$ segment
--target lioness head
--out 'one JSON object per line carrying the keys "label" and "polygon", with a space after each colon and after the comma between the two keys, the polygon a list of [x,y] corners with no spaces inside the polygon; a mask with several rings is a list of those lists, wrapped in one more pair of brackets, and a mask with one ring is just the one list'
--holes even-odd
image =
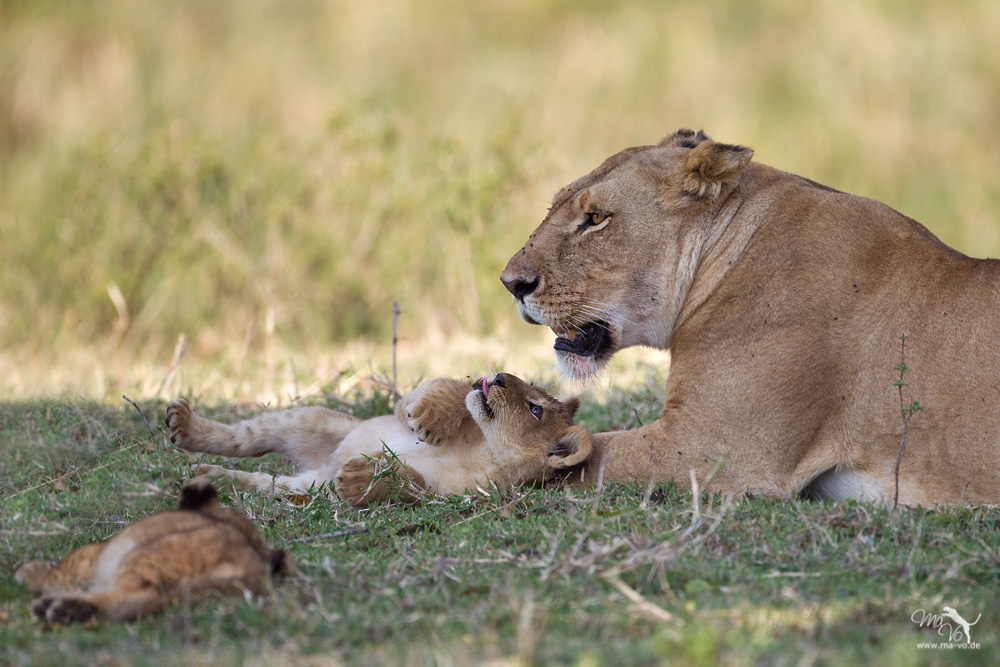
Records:
{"label": "lioness head", "polygon": [[563,373],[583,380],[597,372],[618,349],[638,344],[669,349],[671,335],[706,244],[711,242],[718,211],[739,182],[741,172],[754,154],[748,148],[716,143],[701,131],[679,130],[656,145],[626,149],[605,161],[600,167],[561,190],[554,198],[550,211],[522,249],[511,258],[500,279],[513,296],[525,322],[550,326],[557,336],[554,346]]}
{"label": "lioness head", "polygon": [[584,461],[589,455],[592,447],[590,434],[582,427],[572,422],[580,401],[575,398],[559,401],[540,388],[509,374],[499,373],[491,380],[484,379],[466,398],[466,406],[484,434],[487,446],[504,469],[515,473],[515,483],[520,483],[536,477],[546,469],[558,469],[570,467]]}

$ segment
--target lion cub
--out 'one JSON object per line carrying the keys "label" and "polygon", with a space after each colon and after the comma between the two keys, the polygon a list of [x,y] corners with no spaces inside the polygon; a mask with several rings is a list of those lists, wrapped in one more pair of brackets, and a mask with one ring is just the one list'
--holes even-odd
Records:
{"label": "lion cub", "polygon": [[400,399],[394,415],[365,420],[319,406],[269,412],[230,426],[195,415],[186,400],[175,401],[168,407],[166,421],[173,442],[188,450],[232,457],[253,457],[277,451],[303,470],[293,477],[238,471],[207,465],[197,467],[198,475],[221,475],[248,489],[305,492],[315,485],[331,481],[340,497],[358,506],[393,497],[414,502],[425,494],[455,494],[492,484],[503,490],[543,478],[546,470],[566,468],[586,460],[591,451],[591,434],[571,421],[580,402],[575,398],[560,402],[541,389],[503,372],[488,380],[484,379],[471,385],[454,379],[434,379]]}
{"label": "lion cub", "polygon": [[260,538],[246,516],[235,510],[221,508],[214,488],[206,480],[195,480],[182,487],[179,498],[179,509],[152,515],[129,526],[106,542],[84,546],[74,551],[55,567],[41,560],[30,561],[16,570],[15,579],[38,597],[32,606],[32,614],[49,623],[64,625],[98,619],[109,621],[126,621],[157,614],[168,600],[178,600],[203,591],[264,594],[272,573],[291,572],[293,565],[292,556],[281,550],[271,550]]}

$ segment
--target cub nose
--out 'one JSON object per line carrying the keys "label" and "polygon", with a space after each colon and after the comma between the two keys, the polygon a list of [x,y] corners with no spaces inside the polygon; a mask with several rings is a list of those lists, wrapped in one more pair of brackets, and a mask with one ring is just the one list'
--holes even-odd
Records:
{"label": "cub nose", "polygon": [[521,301],[537,289],[540,282],[539,276],[530,277],[501,275],[501,280],[504,285],[511,293],[514,297]]}

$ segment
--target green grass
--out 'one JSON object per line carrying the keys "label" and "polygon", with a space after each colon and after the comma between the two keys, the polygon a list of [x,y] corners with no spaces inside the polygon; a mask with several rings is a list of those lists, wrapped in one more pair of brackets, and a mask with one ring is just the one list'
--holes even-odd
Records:
{"label": "green grass", "polygon": [[[47,630],[28,616],[29,596],[12,583],[12,568],[30,558],[57,558],[83,543],[108,537],[126,523],[171,506],[188,466],[200,458],[169,447],[160,430],[154,439],[132,406],[38,402],[0,407],[3,443],[0,572],[0,664],[295,664],[314,658],[356,664],[465,664],[496,660],[522,664],[876,664],[996,664],[1000,600],[1000,511],[989,509],[891,509],[853,503],[837,506],[797,500],[754,499],[741,502],[704,495],[697,500],[669,485],[610,485],[602,489],[550,488],[445,498],[419,506],[380,506],[360,511],[322,492],[307,501],[222,490],[223,503],[245,508],[269,543],[291,550],[299,573],[279,581],[270,597],[261,600],[211,599],[171,607],[159,618],[125,625]],[[953,606],[970,620],[983,613],[972,633],[980,650],[918,650],[918,643],[944,640],[909,620],[917,609],[938,613],[943,605]],[[647,401],[642,394],[615,396],[583,417],[588,428],[618,427],[637,417]],[[318,400],[366,416],[389,409],[384,393]],[[230,405],[209,412],[227,420],[245,416],[247,411]],[[283,464],[268,457],[240,465],[278,471]],[[164,403],[141,405],[152,419],[163,414]]]}

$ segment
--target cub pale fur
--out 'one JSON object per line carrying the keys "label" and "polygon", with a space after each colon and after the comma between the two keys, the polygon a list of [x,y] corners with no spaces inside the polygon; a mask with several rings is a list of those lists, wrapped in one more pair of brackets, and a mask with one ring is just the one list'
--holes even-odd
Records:
{"label": "cub pale fur", "polygon": [[18,568],[14,580],[26,586],[37,598],[32,607],[32,614],[51,624],[68,624],[92,620],[125,621],[153,615],[159,612],[167,601],[182,599],[204,591],[264,594],[271,574],[292,571],[292,558],[286,552],[269,548],[259,537],[247,517],[235,510],[220,508],[214,488],[204,480],[194,480],[181,489],[178,510],[156,514],[132,524],[106,542],[84,546],[74,551],[55,567],[44,561],[31,561]]}
{"label": "cub pale fur", "polygon": [[[169,405],[166,418],[172,440],[186,450],[232,457],[253,457],[276,451],[296,464],[302,471],[293,476],[229,470],[216,466],[198,466],[197,474],[227,477],[246,489],[306,492],[314,485],[332,482],[339,496],[358,506],[394,497],[413,502],[425,494],[455,494],[492,484],[503,489],[542,479],[547,470],[565,469],[585,460],[591,449],[590,434],[571,420],[580,402],[575,397],[561,403],[541,389],[503,372],[470,385],[455,379],[435,379],[400,399],[394,415],[365,420],[322,407],[306,407],[266,413],[230,426],[197,416],[186,401],[180,400]],[[397,467],[389,474],[381,474],[390,466]]]}
{"label": "cub pale fur", "polygon": [[898,473],[898,502],[911,505],[1000,502],[1000,357],[994,343],[1000,327],[1000,261],[969,258],[944,245],[922,225],[875,201],[847,194],[752,161],[752,149],[714,142],[705,133],[682,129],[656,145],[626,149],[557,193],[549,213],[501,275],[526,323],[548,325],[556,332],[555,351],[565,374],[589,378],[619,349],[640,344],[672,352],[663,413],[655,423],[630,431],[596,435],[584,479],[603,466],[605,480],[656,479],[688,483],[692,469],[712,490],[894,501],[903,422],[895,367],[901,363],[901,337],[905,334],[905,401],[917,400],[924,409],[911,418]]}

